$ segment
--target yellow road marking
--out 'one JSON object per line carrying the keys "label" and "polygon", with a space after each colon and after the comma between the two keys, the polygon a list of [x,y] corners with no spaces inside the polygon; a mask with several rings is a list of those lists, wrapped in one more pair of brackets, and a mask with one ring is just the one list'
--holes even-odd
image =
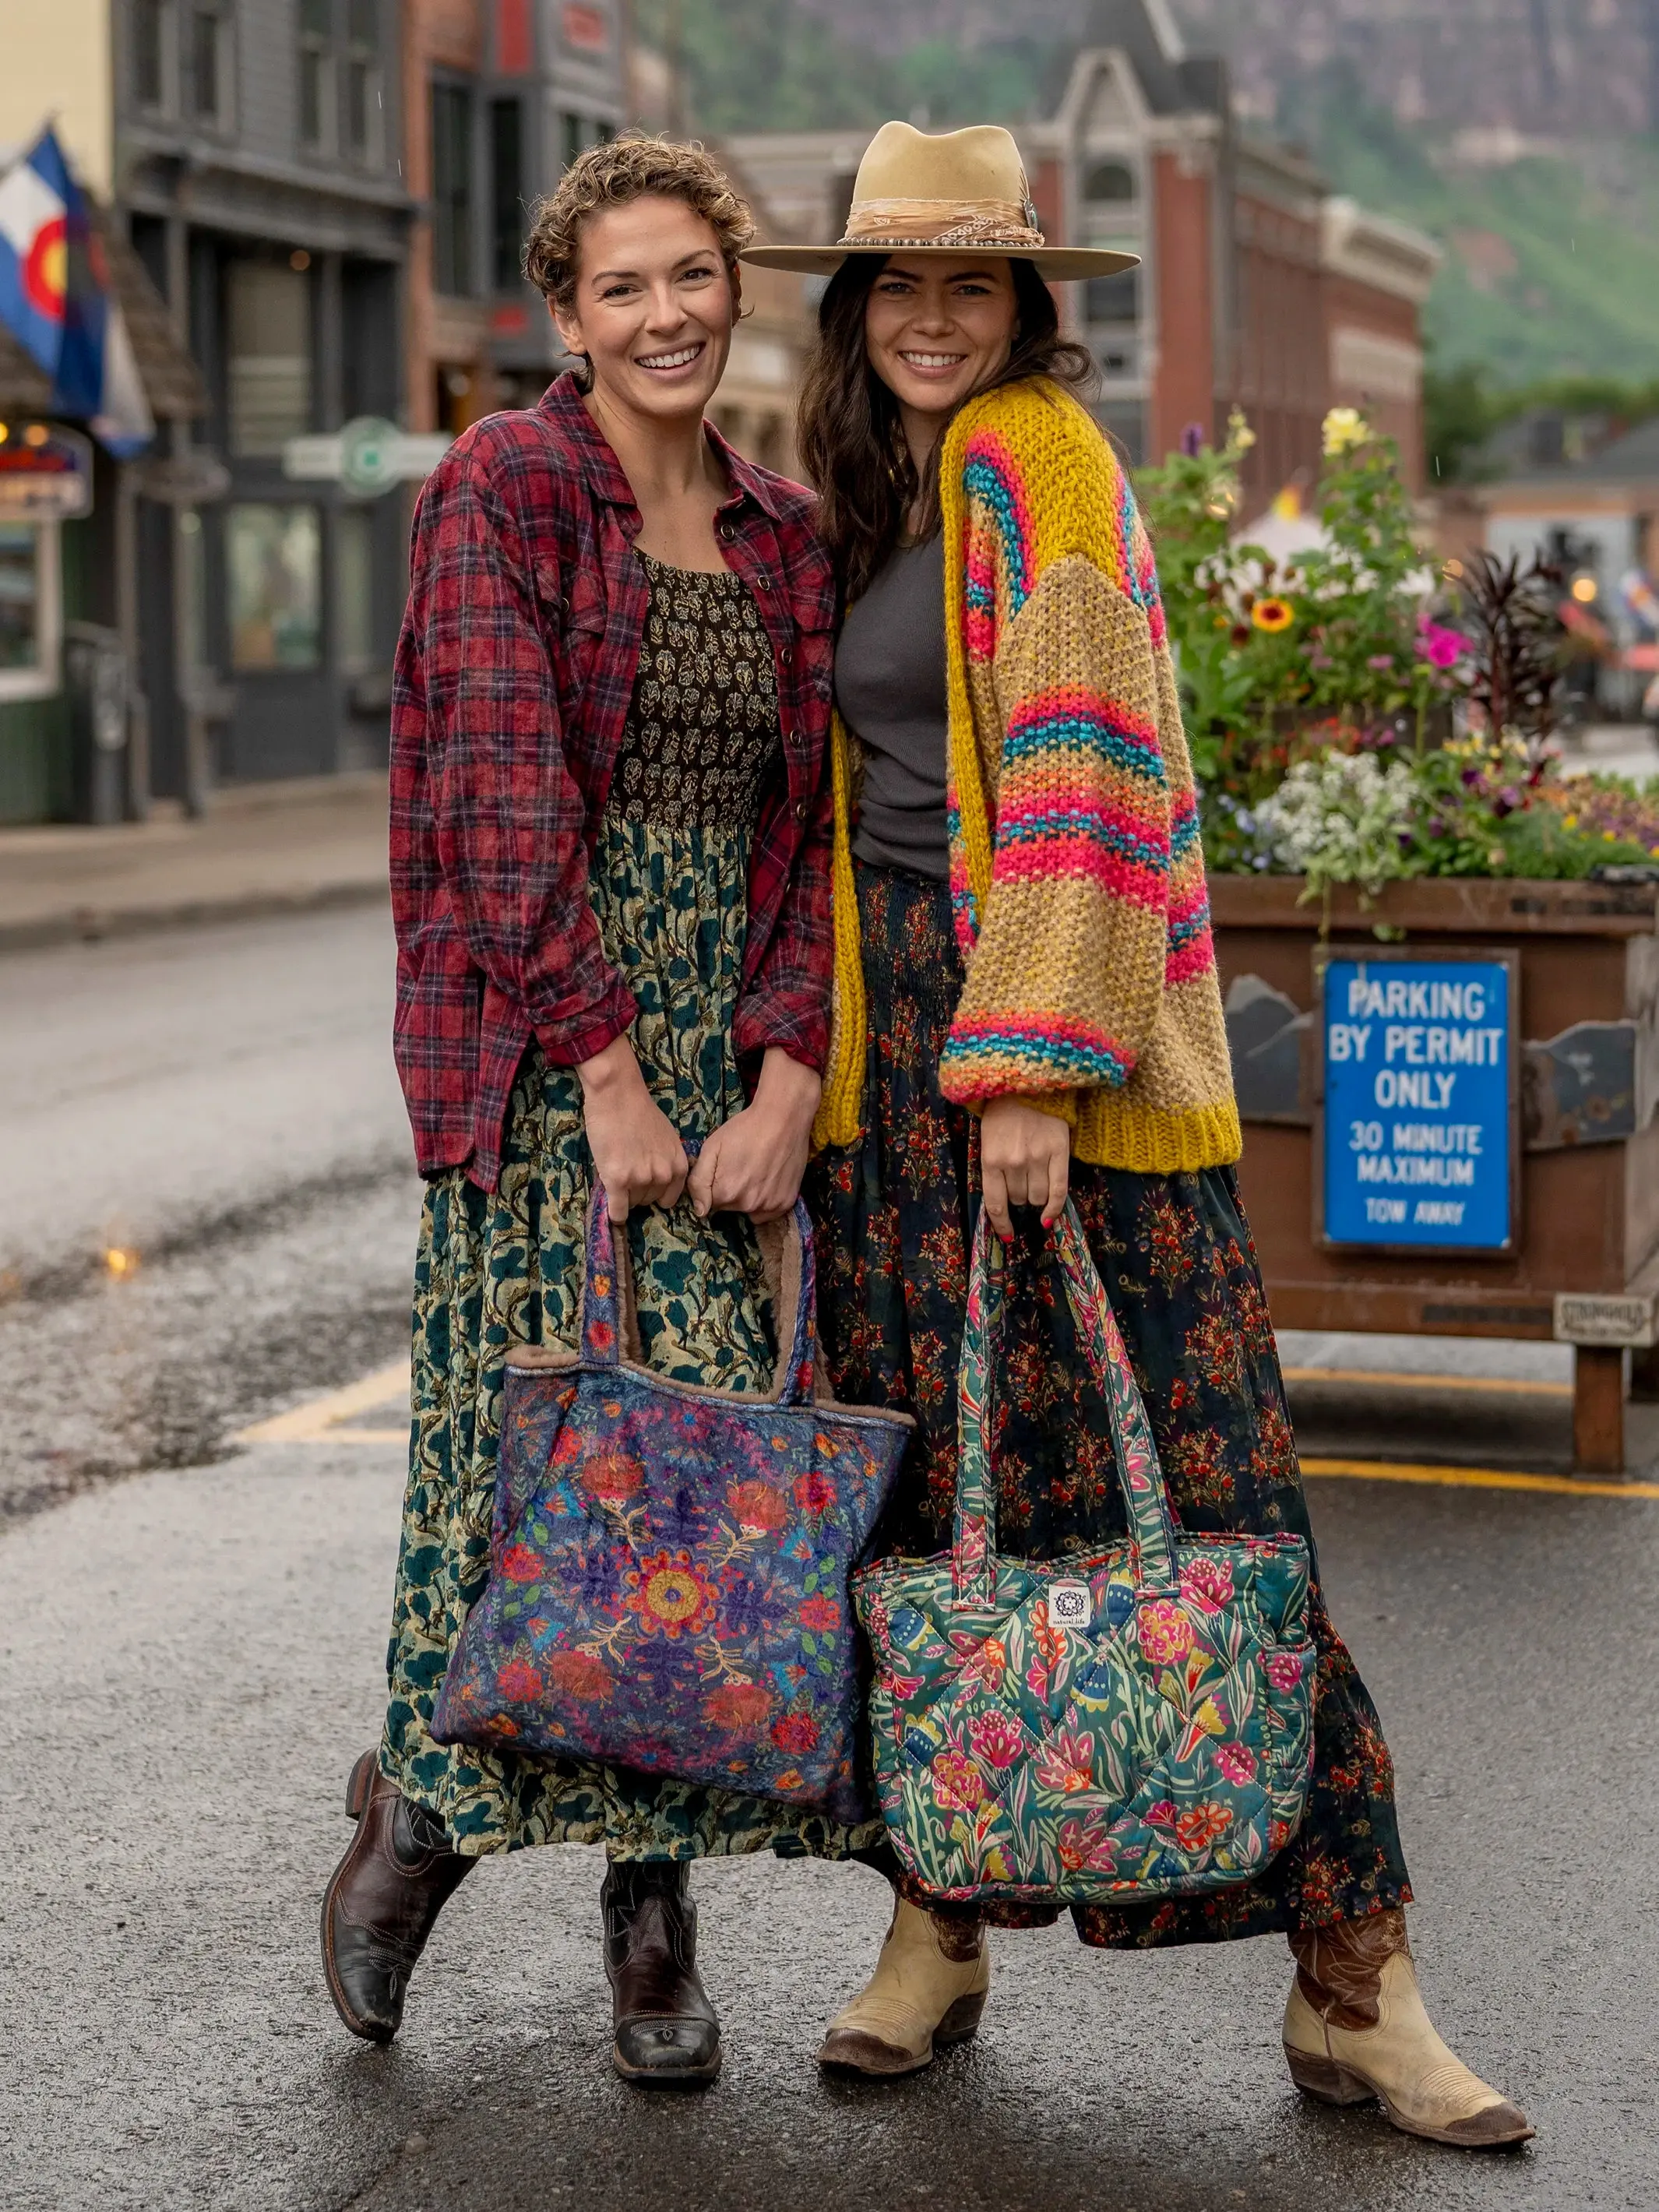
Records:
{"label": "yellow road marking", "polygon": [[1626,1499],[1659,1499],[1659,1482],[1601,1480],[1482,1468],[1352,1459],[1337,1459],[1304,1455],[1300,1458],[1301,1471],[1307,1476],[1339,1477],[1446,1486],[1467,1486],[1540,1492],[1568,1496],[1607,1497]]}
{"label": "yellow road marking", "polygon": [[[1659,1501],[1659,1482],[1601,1480],[1478,1468],[1306,1455],[1299,1462],[1304,1475],[1443,1486],[1486,1488],[1569,1496]],[[408,1364],[400,1360],[357,1382],[238,1432],[231,1441],[246,1444],[274,1443],[402,1443],[408,1438],[407,1426],[347,1426],[354,1416],[380,1409],[405,1396],[410,1384]],[[1571,1395],[1569,1386],[1526,1381],[1480,1381],[1466,1383],[1460,1377],[1380,1376],[1371,1370],[1285,1369],[1286,1377],[1428,1384],[1436,1387],[1493,1389]]]}
{"label": "yellow road marking", "polygon": [[1286,1382],[1321,1382],[1399,1388],[1500,1393],[1571,1399],[1574,1393],[1572,1384],[1540,1380],[1344,1369],[1286,1366],[1280,1370]]}
{"label": "yellow road marking", "polygon": [[[406,1359],[387,1366],[354,1383],[237,1432],[231,1441],[241,1443],[334,1441],[338,1437],[339,1425],[354,1415],[385,1407],[395,1398],[407,1398],[410,1371]],[[393,1437],[405,1439],[408,1430],[351,1430],[353,1439],[381,1441]]]}

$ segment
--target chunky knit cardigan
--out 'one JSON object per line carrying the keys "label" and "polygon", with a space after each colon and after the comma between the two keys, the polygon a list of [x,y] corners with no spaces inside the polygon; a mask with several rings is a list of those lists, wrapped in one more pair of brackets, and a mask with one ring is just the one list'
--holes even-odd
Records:
{"label": "chunky knit cardigan", "polygon": [[[1074,1153],[1084,1161],[1146,1171],[1193,1170],[1236,1160],[1242,1143],[1213,955],[1196,799],[1150,542],[1122,468],[1093,419],[1054,383],[1033,380],[972,400],[952,422],[941,457],[948,676],[950,885],[966,979],[940,1067],[945,1095],[971,1107],[1017,1093],[1073,1122]],[[859,1139],[866,1024],[850,838],[856,765],[850,736],[838,723],[832,741],[836,958],[830,1051],[817,1139],[839,1146]]]}

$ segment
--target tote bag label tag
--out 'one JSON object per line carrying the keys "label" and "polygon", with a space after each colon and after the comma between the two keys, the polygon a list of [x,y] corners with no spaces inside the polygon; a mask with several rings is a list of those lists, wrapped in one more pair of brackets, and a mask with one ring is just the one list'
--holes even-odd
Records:
{"label": "tote bag label tag", "polygon": [[1048,1607],[1049,1621],[1054,1626],[1079,1632],[1085,1631],[1090,1626],[1092,1616],[1092,1595],[1089,1586],[1083,1582],[1068,1580],[1054,1583],[1048,1591]]}

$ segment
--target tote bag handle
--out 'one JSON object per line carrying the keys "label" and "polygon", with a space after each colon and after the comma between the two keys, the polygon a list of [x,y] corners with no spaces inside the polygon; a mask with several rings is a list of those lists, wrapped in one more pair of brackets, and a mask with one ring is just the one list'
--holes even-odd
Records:
{"label": "tote bag handle", "polygon": [[[770,1278],[779,1285],[776,1314],[779,1358],[769,1401],[791,1406],[811,1404],[814,1396],[816,1348],[816,1278],[813,1237],[805,1202],[798,1196],[788,1220],[756,1225],[756,1232]],[[627,1237],[614,1236],[605,1188],[596,1176],[587,1215],[580,1333],[583,1364],[616,1367],[624,1357],[639,1361],[641,1353],[631,1255]],[[682,1139],[688,1158],[695,1158],[702,1147],[699,1139]]]}
{"label": "tote bag handle", "polygon": [[[1173,1595],[1178,1589],[1173,1520],[1149,1420],[1110,1303],[1090,1253],[1073,1205],[1070,1200],[1049,1234],[1063,1271],[1080,1348],[1108,1409],[1117,1472],[1133,1548],[1137,1588],[1142,1595]],[[1004,1249],[981,1205],[971,1256],[958,1394],[959,1455],[952,1547],[953,1602],[958,1606],[988,1607],[995,1596],[997,1534],[991,1434],[991,1390],[1006,1301]]]}

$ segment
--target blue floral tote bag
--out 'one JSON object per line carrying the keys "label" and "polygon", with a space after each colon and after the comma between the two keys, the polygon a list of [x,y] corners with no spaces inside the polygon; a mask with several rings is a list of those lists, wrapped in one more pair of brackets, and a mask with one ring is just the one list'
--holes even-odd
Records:
{"label": "blue floral tote bag", "polygon": [[892,1557],[859,1570],[855,1600],[876,1657],[870,1709],[878,1796],[890,1837],[908,1871],[940,1897],[1069,1903],[1194,1894],[1255,1876],[1293,1831],[1304,1811],[1310,1770],[1313,1652],[1306,1634],[1309,1554],[1302,1538],[1188,1535],[1176,1528],[1148,1421],[1117,1323],[1071,1206],[1054,1230],[1081,1347],[1108,1407],[1130,1535],[1112,1548],[1045,1561],[996,1554],[988,1398],[1003,1304],[1003,1252],[981,1210],[973,1252],[960,1379],[960,1453],[952,1551],[925,1560]]}
{"label": "blue floral tote bag", "polygon": [[868,1815],[860,1775],[860,1668],[848,1579],[883,1507],[913,1425],[906,1415],[842,1407],[817,1394],[813,1242],[804,1206],[761,1240],[776,1287],[779,1368],[770,1397],[731,1394],[671,1380],[641,1364],[626,1239],[614,1238],[603,1191],[596,1186],[588,1217],[578,1354],[524,1347],[507,1358],[488,1583],[465,1622],[433,1712],[433,1737],[587,1759],[823,1811],[847,1821]]}

